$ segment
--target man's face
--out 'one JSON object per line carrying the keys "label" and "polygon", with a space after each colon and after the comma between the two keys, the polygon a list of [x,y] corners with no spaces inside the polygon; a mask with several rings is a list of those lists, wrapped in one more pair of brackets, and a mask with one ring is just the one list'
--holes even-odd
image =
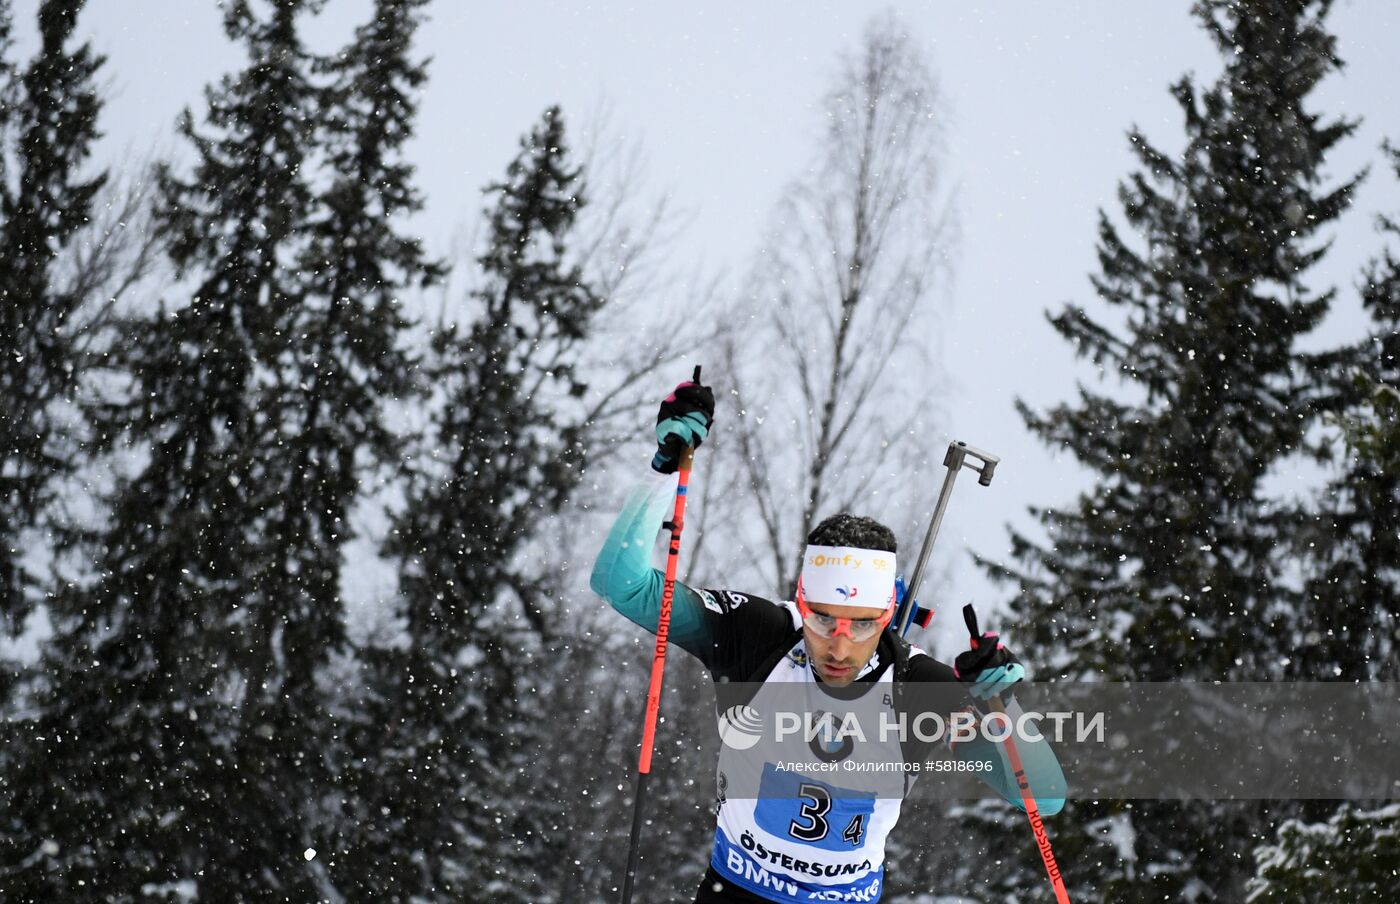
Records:
{"label": "man's face", "polygon": [[[855,642],[844,633],[830,638],[822,638],[804,624],[803,633],[808,655],[822,681],[837,687],[845,686],[852,682],[869,661],[878,645],[882,631],[863,641]],[[825,604],[808,600],[807,607],[817,613],[833,617],[855,619],[881,619],[887,610],[881,608],[858,608]]]}

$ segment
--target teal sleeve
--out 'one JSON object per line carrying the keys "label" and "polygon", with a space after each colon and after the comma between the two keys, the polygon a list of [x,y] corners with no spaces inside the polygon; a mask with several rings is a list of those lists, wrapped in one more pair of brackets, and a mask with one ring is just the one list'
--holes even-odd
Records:
{"label": "teal sleeve", "polygon": [[[675,475],[651,474],[630,492],[595,561],[590,582],[593,591],[608,601],[614,609],[639,626],[653,633],[657,630],[666,575],[652,565],[652,551],[663,522],[673,509],[677,479]],[[703,656],[712,641],[699,595],[678,580],[673,595],[669,639],[696,656]]]}
{"label": "teal sleeve", "polygon": [[[1063,807],[1067,796],[1067,783],[1055,753],[1046,739],[1042,736],[1032,740],[1021,738],[1015,742],[1031,792],[1042,816],[1056,815]],[[1005,752],[1005,744],[993,742],[979,735],[972,740],[954,746],[954,756],[965,761],[990,761],[993,769],[976,773],[981,780],[1007,800],[1024,810],[1025,805]],[[1014,700],[1006,706],[1006,712],[1014,724],[1021,714],[1020,708]]]}

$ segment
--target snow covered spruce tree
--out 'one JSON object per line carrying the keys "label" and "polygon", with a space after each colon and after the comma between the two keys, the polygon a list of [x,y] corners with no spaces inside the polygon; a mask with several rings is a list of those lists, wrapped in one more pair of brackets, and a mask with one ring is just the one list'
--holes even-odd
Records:
{"label": "snow covered spruce tree", "polygon": [[[1369,335],[1358,344],[1319,356],[1318,384],[1324,388],[1322,406],[1331,427],[1323,448],[1336,463],[1334,477],[1319,495],[1315,509],[1302,512],[1294,536],[1294,547],[1305,566],[1306,584],[1294,631],[1295,652],[1290,672],[1305,679],[1392,680],[1399,678],[1400,614],[1400,494],[1400,364],[1400,260],[1390,248],[1361,275],[1362,304],[1372,320]],[[1400,237],[1400,222],[1382,217],[1381,233],[1392,238]],[[1400,151],[1388,149],[1392,164],[1400,171]]]}
{"label": "snow covered spruce tree", "polygon": [[[83,300],[57,277],[55,263],[90,216],[94,196],[106,179],[105,174],[89,174],[82,171],[96,137],[100,106],[94,78],[103,61],[87,44],[69,46],[84,0],[45,0],[38,8],[38,53],[22,68],[10,61],[12,16],[9,2],[0,2],[0,397],[5,400],[0,410],[0,633],[17,633],[43,593],[40,579],[25,566],[26,532],[40,525],[52,497],[55,477],[70,470],[76,457],[61,420],[55,418],[54,403],[71,395],[79,371],[72,348],[70,318]],[[0,701],[8,701],[12,690],[13,666],[0,660]]]}
{"label": "snow covered spruce tree", "polygon": [[[1397,620],[1400,616],[1400,506],[1400,288],[1400,262],[1390,248],[1362,274],[1362,302],[1371,319],[1371,333],[1361,343],[1321,356],[1323,383],[1329,384],[1329,443],[1342,449],[1334,478],[1320,494],[1318,508],[1301,519],[1295,547],[1306,567],[1305,605],[1296,628],[1296,672],[1305,678],[1396,681]],[[1289,820],[1279,828],[1277,836],[1255,850],[1256,873],[1248,884],[1248,901],[1276,904],[1321,900],[1388,901],[1400,883],[1400,806],[1372,807],[1347,801],[1324,821]],[[1382,217],[1382,232],[1391,237],[1400,235],[1400,223]],[[1388,150],[1393,164],[1400,170],[1400,151]]]}
{"label": "snow covered spruce tree", "polygon": [[[1095,485],[1071,506],[1033,511],[1048,533],[1048,543],[1014,533],[1015,566],[990,570],[1020,588],[1013,605],[1023,640],[1052,671],[1071,678],[1122,680],[1262,680],[1284,676],[1294,647],[1289,613],[1301,600],[1285,579],[1279,510],[1261,495],[1261,483],[1276,463],[1299,450],[1313,413],[1297,343],[1327,312],[1333,292],[1309,286],[1308,271],[1327,250],[1321,233],[1346,206],[1355,180],[1323,186],[1324,159],[1354,124],[1322,120],[1306,103],[1316,84],[1341,65],[1326,27],[1327,0],[1200,0],[1193,9],[1224,58],[1222,76],[1204,91],[1188,76],[1172,87],[1185,119],[1187,143],[1180,155],[1159,151],[1136,129],[1129,135],[1142,167],[1120,189],[1124,220],[1140,241],[1128,242],[1108,215],[1101,217],[1097,293],[1118,316],[1104,321],[1072,305],[1051,321],[1063,336],[1128,390],[1117,398],[1082,388],[1079,400],[1041,413],[1020,405],[1027,424],[1049,447],[1068,450],[1097,476]],[[1054,822],[1075,900],[1240,900],[1251,850],[1269,819],[1250,805],[1140,803],[1074,806]],[[997,893],[1018,894],[1045,881],[1029,843],[1010,860],[1026,866]]]}
{"label": "snow covered spruce tree", "polygon": [[[1370,270],[1365,297],[1377,328],[1372,340],[1354,349],[1361,370],[1353,375],[1355,402],[1337,418],[1346,452],[1342,471],[1322,498],[1329,503],[1316,516],[1315,529],[1304,533],[1307,544],[1309,606],[1320,620],[1317,626],[1300,626],[1300,655],[1310,678],[1334,674],[1349,680],[1396,681],[1395,628],[1400,532],[1396,502],[1400,494],[1400,357],[1395,261],[1388,254],[1383,265]],[[1277,836],[1255,850],[1256,873],[1248,884],[1248,901],[1287,904],[1326,900],[1387,901],[1400,885],[1400,804],[1376,808],[1350,801],[1339,805],[1327,820],[1289,819],[1279,828]]]}
{"label": "snow covered spruce tree", "polygon": [[256,759],[297,769],[281,779],[311,802],[330,807],[308,817],[326,844],[301,845],[318,848],[333,883],[348,866],[336,854],[353,846],[354,832],[372,831],[379,818],[364,811],[354,769],[341,754],[344,724],[324,718],[327,688],[317,685],[331,654],[346,650],[340,588],[342,551],[354,535],[348,513],[361,492],[362,478],[375,468],[399,463],[405,440],[386,426],[385,407],[419,394],[415,361],[404,346],[403,296],[437,277],[438,267],[425,259],[419,241],[402,233],[402,219],[422,206],[401,149],[413,134],[417,89],[426,78],[424,63],[412,59],[411,47],[425,0],[378,0],[345,49],[317,66],[325,81],[318,101],[318,155],[327,172],[327,185],[317,193],[304,226],[298,261],[303,280],[264,413],[278,440],[262,466],[273,501],[264,520],[277,558],[268,568],[255,645],[282,654],[263,661],[253,686],[265,687],[261,703],[274,730]]}
{"label": "snow covered spruce tree", "polygon": [[1400,804],[1394,804],[1366,811],[1344,806],[1325,822],[1309,823],[1289,819],[1280,827],[1276,840],[1255,850],[1256,876],[1250,880],[1245,901],[1249,904],[1311,904],[1324,901],[1383,902],[1394,900],[1396,888],[1400,888]]}
{"label": "snow covered spruce tree", "polygon": [[405,636],[395,647],[368,651],[371,695],[356,732],[366,765],[359,783],[377,826],[347,858],[357,893],[383,901],[547,900],[540,872],[549,859],[542,832],[551,829],[538,790],[516,787],[528,740],[548,730],[541,702],[527,697],[532,651],[549,631],[540,581],[518,557],[544,517],[558,508],[577,481],[584,458],[577,439],[585,425],[560,416],[555,403],[583,394],[571,364],[602,301],[570,260],[570,232],[584,198],[580,172],[571,166],[562,113],[552,107],[524,138],[503,182],[492,186],[487,245],[479,257],[480,281],[459,321],[440,324],[426,372],[436,392],[435,413],[402,510],[394,520],[385,553],[398,564]]}
{"label": "snow covered spruce tree", "polygon": [[316,723],[316,705],[292,675],[325,656],[340,637],[319,614],[309,623],[271,597],[288,589],[280,576],[288,565],[281,532],[283,476],[269,471],[283,461],[274,365],[285,360],[303,288],[294,255],[311,200],[304,171],[314,122],[307,58],[296,33],[304,2],[278,0],[263,19],[244,1],[225,6],[225,31],[248,50],[249,66],[209,90],[205,131],[186,113],[180,127],[198,155],[189,180],[164,171],[162,220],[172,263],[193,288],[192,297],[132,326],[130,338],[113,353],[113,368],[128,375],[130,392],[93,409],[100,433],[112,447],[139,450],[136,466],[118,480],[106,529],[90,549],[96,574],[72,582],[53,602],[56,636],[45,653],[46,688],[17,782],[32,854],[5,882],[13,900],[126,901],[174,892],[214,900],[315,900],[319,883],[301,852],[310,847],[301,802],[314,794],[316,751],[288,726]]}

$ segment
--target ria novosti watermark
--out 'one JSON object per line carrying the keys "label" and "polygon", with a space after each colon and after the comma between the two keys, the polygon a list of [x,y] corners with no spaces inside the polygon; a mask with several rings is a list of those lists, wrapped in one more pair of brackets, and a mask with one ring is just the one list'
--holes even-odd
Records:
{"label": "ria novosti watermark", "polygon": [[970,707],[965,687],[954,683],[817,689],[808,684],[775,682],[761,685],[721,684],[716,687],[721,769],[732,796],[755,796],[773,770],[809,775],[855,793],[879,796],[965,798],[986,794],[986,772],[1009,774],[1005,741],[1013,739],[1019,752],[1050,749],[1063,769],[1066,795],[1094,799],[1394,799],[1400,796],[1400,683],[1022,683],[1004,713]]}
{"label": "ria novosti watermark", "polygon": [[[1072,737],[1075,743],[1106,743],[1106,712],[1025,711],[1013,706],[1012,711],[984,712],[968,709],[945,715],[935,712],[880,712],[870,734],[857,711],[847,711],[839,716],[827,711],[810,712],[778,711],[772,713],[774,738],[779,744],[798,734],[807,743],[820,741],[826,744],[885,742],[893,740],[903,743],[914,741],[930,744],[945,742],[954,745],[981,738],[995,744],[1003,744],[1009,739],[1036,741],[1044,738],[1052,742],[1063,742]],[[752,708],[740,704],[721,715],[721,739],[728,744],[743,743],[737,736],[749,732],[741,726],[751,725],[756,714]],[[1041,724],[1049,722],[1052,731],[1042,733]]]}

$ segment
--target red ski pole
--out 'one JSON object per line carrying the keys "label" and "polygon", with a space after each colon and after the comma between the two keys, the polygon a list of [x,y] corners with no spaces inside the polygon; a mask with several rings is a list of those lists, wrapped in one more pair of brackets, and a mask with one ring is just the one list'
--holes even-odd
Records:
{"label": "red ski pole", "polygon": [[[1052,884],[1058,904],[1071,904],[1061,872],[1055,859],[1047,833],[1011,732],[1008,731],[1004,743],[1009,763],[1021,794],[1027,817],[1039,851]],[[981,636],[972,604],[967,604],[964,608],[965,621],[971,636],[972,648],[976,648]],[[995,712],[1004,713],[1004,708],[1000,698],[993,696],[990,702]]]}
{"label": "red ski pole", "polygon": [[[670,622],[689,478],[694,450],[688,446],[681,453],[678,470],[679,476],[672,519],[663,525],[671,531],[661,604],[655,636],[656,640],[648,692],[629,845],[629,853],[621,900],[623,904],[630,904],[639,860],[639,839],[644,807],[644,793],[650,772],[662,688]],[[696,366],[692,380],[700,383],[701,367]]]}

